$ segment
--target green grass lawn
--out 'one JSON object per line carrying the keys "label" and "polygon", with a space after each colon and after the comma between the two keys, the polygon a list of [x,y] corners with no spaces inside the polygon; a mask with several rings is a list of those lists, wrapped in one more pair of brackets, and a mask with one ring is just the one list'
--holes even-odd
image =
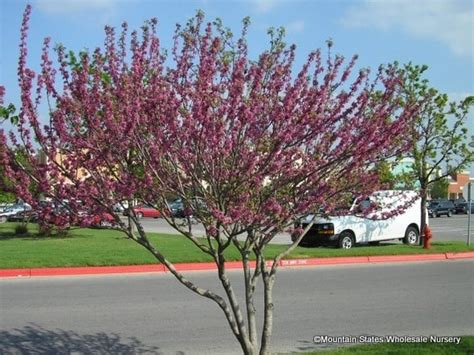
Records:
{"label": "green grass lawn", "polygon": [[469,355],[474,354],[474,336],[463,336],[461,340],[460,344],[436,343],[387,343],[368,345],[361,345],[345,347],[332,350],[328,350],[306,353],[304,354],[321,355],[350,355],[354,354],[375,355],[381,354],[400,355],[416,354],[417,355],[447,355],[464,354]]}
{"label": "green grass lawn", "polygon": [[[36,233],[36,227],[33,223],[29,225],[29,233],[20,237],[13,232],[17,223],[2,223],[0,227],[0,268],[25,268],[48,267],[126,265],[152,264],[157,262],[149,252],[135,242],[126,238],[124,234],[116,231],[92,229],[73,229],[67,237],[39,237]],[[433,249],[426,250],[418,246],[407,246],[399,244],[384,243],[378,246],[362,246],[347,250],[332,248],[296,248],[289,258],[333,257],[342,256],[392,255],[401,254],[436,253],[474,251],[474,246],[469,248],[462,242],[451,242],[441,243],[433,243]],[[192,243],[182,236],[150,233],[150,239],[163,253],[171,262],[201,262],[212,261],[210,257],[200,252]],[[268,245],[266,252],[268,258],[277,255],[286,247],[281,245]],[[228,261],[239,260],[239,254],[235,248],[229,248],[226,254]]]}

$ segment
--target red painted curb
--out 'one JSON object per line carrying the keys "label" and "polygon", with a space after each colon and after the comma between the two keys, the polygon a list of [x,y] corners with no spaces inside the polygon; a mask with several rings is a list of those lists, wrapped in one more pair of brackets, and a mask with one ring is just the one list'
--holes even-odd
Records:
{"label": "red painted curb", "polygon": [[363,256],[361,257],[340,257],[322,258],[302,259],[298,259],[282,260],[279,265],[283,267],[300,266],[323,265],[340,264],[365,263],[369,261],[367,256]]}
{"label": "red painted curb", "polygon": [[446,258],[449,259],[461,259],[470,258],[474,258],[474,252],[464,252],[460,253],[446,253]]}
{"label": "red painted curb", "polygon": [[[279,265],[282,267],[307,266],[324,265],[373,263],[392,262],[415,261],[443,260],[456,259],[465,259],[474,258],[474,252],[463,252],[461,253],[423,254],[400,255],[340,257],[301,259],[295,259],[281,260]],[[156,272],[170,272],[161,264],[152,264],[148,265],[107,266],[85,267],[38,268],[28,269],[0,269],[0,277],[25,277],[48,276],[65,276],[82,275],[105,274],[139,273]],[[174,264],[177,271],[192,271],[215,270],[216,266],[215,263],[190,263]],[[242,261],[226,262],[226,269],[242,269]],[[255,261],[250,261],[250,266],[255,268]],[[274,261],[266,261],[267,266],[271,266]]]}
{"label": "red painted curb", "polygon": [[31,275],[31,269],[0,269],[0,277],[30,277]]}
{"label": "red painted curb", "polygon": [[30,274],[32,277],[37,276],[56,276],[79,275],[108,274],[131,273],[154,272],[165,272],[165,267],[160,264],[153,264],[151,265],[138,265],[116,266],[105,266],[91,267],[49,268],[40,268],[30,269]]}
{"label": "red painted curb", "polygon": [[[174,264],[175,269],[179,271],[193,271],[214,270],[218,268],[214,262],[207,262],[205,263],[190,263]],[[242,269],[244,264],[240,261],[232,261],[230,262],[225,262],[226,269]],[[249,261],[249,267],[255,267],[256,263],[255,261]],[[271,266],[273,262],[267,262],[267,266]],[[165,268],[165,273],[170,271]]]}
{"label": "red painted curb", "polygon": [[413,261],[417,261],[440,260],[447,260],[446,254],[422,254],[400,255],[375,256],[369,256],[368,259],[369,262],[392,262]]}
{"label": "red painted curb", "polygon": [[[233,261],[231,262],[227,262],[225,263],[225,267],[228,269],[238,269],[243,268],[243,263],[240,261]],[[252,261],[248,263],[251,267],[255,267],[256,264],[255,261]]]}
{"label": "red painted curb", "polygon": [[286,267],[291,266],[301,266],[310,265],[310,262],[316,259],[291,259],[287,260],[281,260],[280,262],[280,266]]}
{"label": "red painted curb", "polygon": [[[211,270],[216,269],[216,264],[214,263],[207,262],[205,263],[191,263],[173,264],[176,270],[179,271],[192,271]],[[168,271],[167,268],[165,271],[169,272]]]}

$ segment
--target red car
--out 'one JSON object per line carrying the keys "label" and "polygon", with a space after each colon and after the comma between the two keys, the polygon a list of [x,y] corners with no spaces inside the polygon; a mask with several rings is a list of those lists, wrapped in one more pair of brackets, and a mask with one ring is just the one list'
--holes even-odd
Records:
{"label": "red car", "polygon": [[138,218],[148,217],[157,218],[161,217],[161,212],[154,208],[148,205],[139,205],[132,208]]}

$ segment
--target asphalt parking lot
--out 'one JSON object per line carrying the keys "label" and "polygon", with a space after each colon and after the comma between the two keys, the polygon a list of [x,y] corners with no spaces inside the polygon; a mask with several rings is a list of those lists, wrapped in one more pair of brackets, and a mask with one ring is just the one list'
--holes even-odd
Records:
{"label": "asphalt parking lot", "polygon": [[[469,216],[462,214],[449,217],[444,216],[435,218],[430,218],[429,222],[433,235],[433,241],[467,241],[467,233],[468,217]],[[168,225],[164,219],[143,218],[142,222],[146,231],[161,233],[175,234],[178,232]],[[290,244],[290,237],[287,233],[282,233],[277,235],[272,242],[276,244]],[[202,225],[196,224],[193,227],[193,232],[197,234],[204,234],[204,229]],[[474,245],[474,215],[471,215],[471,241]]]}
{"label": "asphalt parking lot", "polygon": [[[430,226],[433,233],[433,240],[437,240],[448,241],[452,240],[461,241],[467,241],[468,219],[468,215],[464,214],[460,214],[458,215],[453,215],[452,217],[448,217],[444,216],[440,217],[430,218],[429,221]],[[471,241],[474,245],[474,214],[471,214]]]}

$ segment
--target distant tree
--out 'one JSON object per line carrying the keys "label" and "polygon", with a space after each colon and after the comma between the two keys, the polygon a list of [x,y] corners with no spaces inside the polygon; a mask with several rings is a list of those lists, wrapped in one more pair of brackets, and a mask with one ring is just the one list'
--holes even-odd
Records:
{"label": "distant tree", "polygon": [[392,169],[392,165],[390,162],[384,161],[380,161],[376,166],[376,168],[380,177],[380,182],[384,184],[387,189],[391,189],[395,188],[396,184],[396,176],[393,174]]}
{"label": "distant tree", "polygon": [[407,165],[405,158],[401,156],[389,161],[381,161],[375,166],[380,178],[380,181],[385,189],[402,190],[417,190],[417,181],[414,177],[413,171],[411,166]]}
{"label": "distant tree", "polygon": [[[49,39],[45,39],[39,76],[26,66],[26,40],[30,10],[28,6],[23,21],[18,74],[21,90],[21,106],[17,131],[19,138],[12,134],[8,148],[4,132],[0,130],[0,163],[5,165],[8,177],[20,182],[14,191],[33,205],[38,205],[26,185],[35,180],[41,193],[56,200],[69,199],[72,208],[81,200],[93,213],[108,212],[114,216],[117,229],[147,249],[188,289],[215,302],[223,311],[231,330],[245,354],[268,354],[274,307],[272,291],[280,261],[294,250],[314,221],[304,230],[292,228],[302,215],[323,209],[329,214],[347,200],[348,193],[367,195],[381,186],[375,166],[381,161],[406,153],[413,144],[406,133],[412,126],[418,103],[399,106],[401,77],[396,66],[381,67],[373,80],[366,69],[352,75],[356,56],[346,65],[343,57],[331,55],[332,42],[328,42],[328,55],[324,60],[319,50],[311,53],[300,71],[294,75],[295,46],[285,46],[282,30],[270,30],[270,46],[255,61],[249,60],[246,39],[248,20],[244,20],[242,35],[236,40],[219,20],[205,25],[202,12],[176,31],[169,68],[155,32],[156,20],[149,21],[142,28],[141,36],[132,31],[129,51],[126,45],[126,23],[117,42],[114,29],[106,26],[105,48],[79,55],[74,64],[62,46],[57,47],[59,65],[55,69],[49,55]],[[114,203],[135,198],[150,204],[162,211],[167,222],[215,262],[223,294],[199,287],[174,267],[158,245],[154,245],[133,210],[127,224],[113,210]],[[228,277],[225,253],[230,248],[236,248],[241,255],[245,293],[242,307]],[[170,216],[166,197],[170,195],[181,197],[187,209],[204,227],[205,234],[197,233],[190,224]],[[297,238],[284,252],[268,261],[265,248],[277,234],[289,230]],[[15,146],[25,149],[33,170],[20,169],[11,151]],[[36,106],[45,94],[51,104],[50,122],[40,122]],[[262,328],[259,333],[255,295],[259,279],[263,286]],[[33,138],[48,160],[35,159],[37,151]],[[80,170],[87,171],[88,179],[77,178]],[[372,93],[377,90],[385,100],[375,100]],[[55,158],[59,151],[63,155],[60,163]],[[61,74],[61,80],[55,80],[55,73]],[[80,223],[89,223],[86,215]]]}
{"label": "distant tree", "polygon": [[[4,187],[0,187],[0,203],[11,203],[15,201],[15,195],[10,192],[7,191]],[[0,176],[0,180],[4,178]],[[0,173],[1,175],[1,171]]]}
{"label": "distant tree", "polygon": [[10,203],[15,201],[15,197],[14,194],[8,192],[1,189],[0,190],[0,203]]}
{"label": "distant tree", "polygon": [[[10,177],[7,173],[7,166],[0,166],[0,203],[5,202],[14,202],[18,199],[15,193],[14,193],[16,189],[15,186],[18,183]],[[15,157],[14,158],[18,167],[20,167],[26,171],[32,171],[31,167],[28,162],[27,153],[21,148],[17,148],[15,149],[10,149],[8,153]],[[37,190],[37,185],[31,180],[28,187],[30,192],[35,198],[39,197]],[[0,147],[0,154],[7,152],[5,144]],[[2,108],[0,105],[0,110]]]}
{"label": "distant tree", "polygon": [[411,130],[407,132],[407,136],[412,135],[418,137],[410,152],[410,157],[414,158],[413,169],[413,178],[419,182],[422,201],[421,206],[421,224],[422,228],[420,242],[422,243],[426,221],[426,205],[428,193],[433,185],[469,166],[474,160],[474,150],[469,145],[466,125],[469,115],[469,110],[474,102],[474,97],[470,96],[459,102],[449,102],[448,96],[429,86],[429,81],[422,76],[428,67],[424,65],[422,66],[408,64],[402,69],[404,81],[403,88],[405,105],[418,103],[421,107],[416,121]]}
{"label": "distant tree", "polygon": [[446,179],[439,180],[434,182],[431,186],[430,190],[430,194],[432,199],[445,199],[448,197],[448,193],[449,181],[445,178]]}
{"label": "distant tree", "polygon": [[[11,184],[5,174],[5,167],[0,165],[0,203],[11,202],[15,201],[15,195],[10,192],[10,188]],[[3,106],[3,102],[4,88],[0,86],[0,123],[7,121],[17,122],[14,120],[18,117],[14,115],[15,111],[15,105],[11,104],[7,106]],[[2,144],[0,147],[0,151],[5,150],[6,146]]]}

